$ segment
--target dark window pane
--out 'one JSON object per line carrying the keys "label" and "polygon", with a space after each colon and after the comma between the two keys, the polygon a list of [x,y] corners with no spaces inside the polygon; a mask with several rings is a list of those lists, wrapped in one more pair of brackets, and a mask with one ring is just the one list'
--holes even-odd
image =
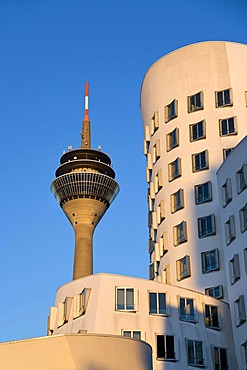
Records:
{"label": "dark window pane", "polygon": [[157,358],[165,358],[165,348],[164,335],[157,335]]}

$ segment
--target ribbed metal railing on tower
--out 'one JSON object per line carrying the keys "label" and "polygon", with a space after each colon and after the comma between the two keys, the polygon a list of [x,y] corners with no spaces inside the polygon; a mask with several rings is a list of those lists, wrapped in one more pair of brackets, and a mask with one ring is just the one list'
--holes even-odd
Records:
{"label": "ribbed metal railing on tower", "polygon": [[51,185],[51,190],[54,195],[56,199],[60,204],[68,200],[76,198],[92,198],[96,199],[105,203],[109,206],[117,195],[119,191],[119,186],[115,180],[108,176],[103,174],[90,172],[74,172],[72,173],[64,174],[55,179]]}

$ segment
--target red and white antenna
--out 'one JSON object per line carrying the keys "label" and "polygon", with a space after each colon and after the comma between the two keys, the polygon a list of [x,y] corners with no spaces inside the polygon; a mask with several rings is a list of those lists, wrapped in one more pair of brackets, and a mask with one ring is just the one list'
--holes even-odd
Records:
{"label": "red and white antenna", "polygon": [[91,138],[90,121],[88,111],[89,111],[88,107],[89,97],[89,82],[85,83],[85,113],[82,125],[82,131],[81,136],[82,140],[81,143],[81,147],[84,149],[90,149],[91,147]]}
{"label": "red and white antenna", "polygon": [[90,121],[88,113],[88,109],[89,97],[89,84],[87,81],[85,84],[85,113],[83,122],[84,121]]}

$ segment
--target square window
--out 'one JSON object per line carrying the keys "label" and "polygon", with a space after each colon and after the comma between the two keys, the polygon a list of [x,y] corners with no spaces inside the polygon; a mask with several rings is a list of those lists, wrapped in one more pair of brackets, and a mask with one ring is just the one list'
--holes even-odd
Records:
{"label": "square window", "polygon": [[176,347],[175,339],[173,335],[157,335],[156,338],[157,358],[157,359],[170,360],[176,360],[177,352],[175,347]]}
{"label": "square window", "polygon": [[135,297],[134,288],[116,288],[116,310],[127,311],[135,311]]}
{"label": "square window", "polygon": [[226,136],[233,135],[237,134],[236,127],[236,118],[234,117],[230,117],[232,118],[228,118],[219,120],[220,137],[221,136]]}
{"label": "square window", "polygon": [[221,285],[217,286],[208,288],[205,289],[205,294],[211,296],[215,298],[223,298],[223,286]]}
{"label": "square window", "polygon": [[183,189],[179,189],[178,191],[172,194],[171,195],[171,212],[174,213],[179,210],[183,208],[184,208],[184,191]]}
{"label": "square window", "polygon": [[238,299],[235,302],[235,309],[236,321],[236,325],[237,327],[241,325],[246,322],[246,314],[245,305],[244,296],[242,295],[240,295]]}
{"label": "square window", "polygon": [[176,160],[170,163],[169,163],[168,167],[169,175],[169,181],[172,181],[181,176],[181,160],[182,159],[178,158]]}
{"label": "square window", "polygon": [[173,119],[177,117],[178,113],[178,102],[175,98],[172,102],[165,107],[165,121],[166,123]]}
{"label": "square window", "polygon": [[206,124],[204,120],[201,121],[196,123],[189,126],[190,132],[190,140],[191,142],[206,138]]}
{"label": "square window", "polygon": [[232,93],[231,89],[225,89],[227,90],[217,91],[216,94],[216,107],[232,106],[232,99],[231,97]]}
{"label": "square window", "polygon": [[201,341],[191,340],[187,339],[186,342],[187,352],[188,364],[191,365],[196,365],[203,366],[204,364],[203,348],[203,344]]}
{"label": "square window", "polygon": [[122,330],[122,336],[123,336],[136,339],[140,340],[142,339],[141,332],[140,330]]}
{"label": "square window", "polygon": [[225,348],[217,347],[213,347],[214,361],[214,370],[229,370],[227,354],[227,350]]}
{"label": "square window", "polygon": [[207,202],[212,201],[212,185],[211,181],[208,181],[208,182],[201,184],[195,186],[195,202],[197,205],[200,204]]}
{"label": "square window", "polygon": [[187,255],[182,258],[176,261],[177,275],[177,280],[180,281],[183,279],[191,276],[190,265],[190,257]]}
{"label": "square window", "polygon": [[205,323],[206,327],[219,329],[218,309],[218,307],[217,306],[205,305]]}
{"label": "square window", "polygon": [[173,229],[174,245],[176,246],[187,241],[187,225],[186,221],[182,221],[181,223],[173,227]]}
{"label": "square window", "polygon": [[244,233],[247,229],[247,202],[244,207],[242,209],[241,208],[239,212],[240,220],[240,227],[241,233]]}
{"label": "square window", "polygon": [[168,313],[166,300],[166,293],[150,292],[149,293],[149,314],[164,315],[165,315]]}
{"label": "square window", "polygon": [[239,195],[245,188],[246,190],[247,184],[247,164],[244,164],[237,173],[236,175],[237,185],[237,191]]}
{"label": "square window", "polygon": [[229,178],[227,178],[224,184],[223,184],[221,189],[223,190],[221,191],[222,197],[222,203],[223,207],[226,207],[227,204],[231,202],[232,198],[232,194],[231,179]]}
{"label": "square window", "polygon": [[218,249],[214,249],[206,252],[201,253],[202,267],[202,271],[204,274],[212,271],[219,270],[219,254]]}
{"label": "square window", "polygon": [[230,281],[231,285],[235,284],[240,278],[240,273],[239,258],[238,254],[234,254],[233,258],[229,261],[229,267]]}
{"label": "square window", "polygon": [[192,155],[192,168],[193,172],[196,172],[204,170],[209,168],[208,159],[208,150],[205,150],[205,151],[198,153]]}
{"label": "square window", "polygon": [[231,215],[225,224],[225,230],[226,244],[228,245],[234,241],[236,236],[235,228],[235,224],[234,217],[235,216]]}
{"label": "square window", "polygon": [[185,321],[195,321],[194,302],[194,300],[190,298],[180,298],[180,306],[179,310],[180,320]]}
{"label": "square window", "polygon": [[234,148],[226,148],[228,149],[223,149],[223,160],[225,160],[232,151]]}
{"label": "square window", "polygon": [[167,152],[178,146],[179,144],[179,130],[180,129],[176,128],[174,130],[166,135]]}
{"label": "square window", "polygon": [[194,112],[195,111],[203,109],[203,92],[199,92],[193,95],[188,97],[188,113]]}
{"label": "square window", "polygon": [[199,238],[203,238],[208,236],[213,235],[216,233],[215,226],[215,216],[212,214],[198,219],[198,234]]}

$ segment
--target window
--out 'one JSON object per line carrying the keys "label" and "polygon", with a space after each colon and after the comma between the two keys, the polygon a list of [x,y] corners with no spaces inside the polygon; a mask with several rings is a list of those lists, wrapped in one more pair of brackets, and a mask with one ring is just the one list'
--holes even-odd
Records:
{"label": "window", "polygon": [[176,345],[174,336],[172,335],[158,335],[156,336],[157,350],[157,359],[172,360],[176,360],[178,355],[177,354],[175,349]]}
{"label": "window", "polygon": [[244,257],[245,271],[247,275],[247,248],[246,248],[243,250],[244,254]]}
{"label": "window", "polygon": [[225,230],[226,244],[228,245],[234,240],[236,236],[235,229],[235,224],[234,217],[235,216],[231,215],[225,224]]}
{"label": "window", "polygon": [[205,151],[198,153],[192,155],[192,168],[193,172],[196,172],[204,170],[209,168],[208,159],[208,150],[205,150]]}
{"label": "window", "polygon": [[217,91],[216,94],[216,107],[222,107],[232,105],[231,93],[231,89],[227,89],[222,91]]}
{"label": "window", "polygon": [[149,313],[151,314],[166,315],[168,311],[167,310],[166,297],[166,293],[150,292],[149,293]]}
{"label": "window", "polygon": [[177,275],[177,280],[180,281],[183,279],[191,276],[190,265],[190,257],[187,255],[182,258],[176,261]]}
{"label": "window", "polygon": [[228,366],[227,351],[225,348],[217,347],[213,347],[214,361],[214,370],[228,370],[229,368]]}
{"label": "window", "polygon": [[239,195],[247,186],[247,164],[244,164],[241,168],[237,173],[237,191]]}
{"label": "window", "polygon": [[194,112],[195,111],[203,109],[203,92],[199,92],[193,95],[188,97],[188,113]]}
{"label": "window", "polygon": [[135,311],[135,299],[134,288],[116,288],[116,310],[131,311]]}
{"label": "window", "polygon": [[225,206],[232,200],[232,196],[231,179],[229,178],[227,178],[225,183],[223,184],[221,193],[222,195],[222,203],[223,207],[227,207]]}
{"label": "window", "polygon": [[136,339],[141,340],[141,331],[137,330],[122,330],[122,336],[123,336]]}
{"label": "window", "polygon": [[212,201],[212,185],[211,181],[209,181],[202,184],[196,185],[195,188],[195,202],[197,205],[200,204],[207,202]]}
{"label": "window", "polygon": [[178,146],[179,144],[179,130],[180,129],[176,128],[174,130],[166,135],[166,139],[167,151],[169,151]]}
{"label": "window", "polygon": [[176,160],[170,163],[169,163],[168,167],[169,175],[169,181],[172,181],[181,176],[181,160],[182,159],[178,158]]}
{"label": "window", "polygon": [[165,202],[163,198],[160,202],[160,204],[158,205],[156,213],[157,213],[157,222],[159,226],[163,220],[164,220],[166,215],[165,214]]}
{"label": "window", "polygon": [[219,254],[218,249],[214,249],[206,252],[201,253],[202,267],[202,271],[204,274],[209,272],[214,271],[219,269]]}
{"label": "window", "polygon": [[73,319],[75,319],[85,314],[91,291],[92,290],[88,288],[84,288],[81,293],[73,298]]}
{"label": "window", "polygon": [[151,135],[152,135],[158,130],[159,126],[159,121],[158,112],[157,113],[156,111],[151,119]]}
{"label": "window", "polygon": [[182,221],[181,223],[173,227],[173,229],[174,245],[176,246],[187,241],[187,225],[186,221]]}
{"label": "window", "polygon": [[183,208],[184,208],[184,191],[183,189],[179,189],[179,190],[171,195],[171,212],[173,213]]}
{"label": "window", "polygon": [[239,326],[246,322],[246,314],[245,305],[244,296],[242,295],[240,295],[238,299],[235,302],[235,308],[236,322],[236,326]]}
{"label": "window", "polygon": [[163,255],[168,252],[168,238],[167,231],[164,231],[160,238],[159,237],[159,242],[160,256],[164,256]]}
{"label": "window", "polygon": [[190,140],[191,142],[206,138],[206,124],[204,120],[201,121],[196,123],[189,126],[190,132]]}
{"label": "window", "polygon": [[180,310],[179,312],[180,316],[180,320],[187,321],[195,321],[194,302],[194,300],[190,298],[180,298]]}
{"label": "window", "polygon": [[233,258],[229,261],[229,265],[230,281],[231,285],[232,285],[237,282],[240,278],[240,273],[239,258],[238,254],[234,254]]}
{"label": "window", "polygon": [[155,244],[153,240],[150,238],[148,240],[148,252],[151,253],[154,251],[154,244]]}
{"label": "window", "polygon": [[188,363],[190,365],[204,365],[203,350],[203,344],[201,341],[191,340],[187,339],[186,342],[187,353]]}
{"label": "window", "polygon": [[172,102],[165,107],[165,121],[166,123],[173,119],[177,117],[178,113],[178,102],[175,98]]}
{"label": "window", "polygon": [[212,287],[205,289],[205,294],[211,296],[215,298],[223,298],[223,286],[221,285],[213,287]]}
{"label": "window", "polygon": [[212,328],[216,328],[219,329],[218,311],[218,307],[217,306],[205,305],[205,323],[206,327]]}
{"label": "window", "polygon": [[219,122],[220,136],[224,136],[237,134],[235,120],[235,118],[233,117],[225,119],[223,119],[219,120]]}
{"label": "window", "polygon": [[149,280],[154,280],[154,276],[155,278],[154,273],[154,263],[151,263],[149,266]]}
{"label": "window", "polygon": [[216,231],[215,228],[215,216],[212,214],[198,219],[198,234],[199,238],[203,238],[212,235],[214,235]]}
{"label": "window", "polygon": [[162,279],[162,283],[169,284],[170,284],[170,265],[166,265],[162,272],[161,279]]}
{"label": "window", "polygon": [[241,345],[242,349],[243,365],[243,367],[244,365],[243,370],[247,370],[247,338],[246,341]]}
{"label": "window", "polygon": [[247,202],[244,207],[242,209],[241,208],[239,212],[240,222],[240,229],[242,233],[246,231],[247,229]]}
{"label": "window", "polygon": [[163,185],[163,173],[162,169],[159,169],[156,174],[154,180],[154,189],[156,195],[159,192]]}
{"label": "window", "polygon": [[154,165],[160,157],[161,155],[161,149],[160,140],[156,140],[155,144],[152,149],[152,161]]}
{"label": "window", "polygon": [[232,151],[234,148],[225,148],[227,149],[223,149],[223,160],[225,160]]}

